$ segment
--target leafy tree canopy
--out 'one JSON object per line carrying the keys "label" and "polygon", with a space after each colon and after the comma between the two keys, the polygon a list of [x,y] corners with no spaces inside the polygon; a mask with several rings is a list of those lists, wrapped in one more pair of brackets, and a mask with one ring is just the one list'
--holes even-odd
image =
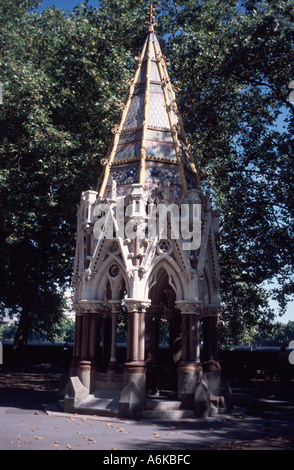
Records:
{"label": "leafy tree canopy", "polygon": [[[138,54],[146,35],[146,26],[142,20],[146,13],[146,2],[138,0],[102,0],[95,9],[86,2],[67,12],[51,7],[40,13],[37,9],[39,0],[2,0],[0,7],[0,44],[1,80],[4,90],[4,104],[0,106],[0,214],[1,222],[0,245],[0,295],[2,307],[22,312],[18,338],[25,341],[31,317],[43,324],[46,317],[48,328],[58,319],[62,306],[59,288],[67,285],[72,275],[76,208],[83,190],[95,187],[100,171],[100,159],[105,157],[111,138],[111,129],[118,120],[127,88],[135,67],[134,57]],[[294,50],[293,45],[294,17],[293,0],[263,1],[205,0],[160,0],[158,4],[157,32],[163,51],[171,63],[170,71],[194,157],[204,187],[210,189],[221,220],[220,259],[224,308],[220,324],[222,337],[228,342],[237,338],[241,331],[257,324],[265,328],[274,317],[268,305],[268,294],[263,287],[264,282],[277,279],[275,294],[282,311],[293,292],[293,157],[294,108],[288,98],[290,91],[288,86],[293,77]],[[283,127],[277,123],[283,119]]]}

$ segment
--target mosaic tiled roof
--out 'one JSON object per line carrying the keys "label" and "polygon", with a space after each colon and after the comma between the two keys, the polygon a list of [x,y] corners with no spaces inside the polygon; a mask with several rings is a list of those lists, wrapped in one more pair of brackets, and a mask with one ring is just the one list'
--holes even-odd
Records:
{"label": "mosaic tiled roof", "polygon": [[162,183],[169,181],[172,186],[180,186],[182,194],[186,194],[187,189],[197,186],[196,172],[194,164],[189,153],[181,118],[178,111],[174,90],[169,77],[164,57],[154,31],[154,8],[150,5],[150,14],[149,31],[140,56],[136,72],[129,90],[129,95],[119,124],[116,128],[114,140],[111,149],[100,184],[99,192],[100,196],[107,196],[107,191],[113,179],[117,182],[118,194],[126,194],[132,183],[142,183],[149,192]]}

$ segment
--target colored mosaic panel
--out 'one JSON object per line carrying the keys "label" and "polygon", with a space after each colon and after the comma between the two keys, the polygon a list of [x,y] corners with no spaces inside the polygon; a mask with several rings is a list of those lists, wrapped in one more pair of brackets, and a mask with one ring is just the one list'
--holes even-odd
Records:
{"label": "colored mosaic panel", "polygon": [[124,185],[128,185],[136,183],[138,183],[139,177],[139,170],[138,165],[125,165],[117,168],[113,167],[111,171],[110,177],[108,181],[108,186],[112,186],[111,185],[112,180],[116,180],[117,186]]}
{"label": "colored mosaic panel", "polygon": [[134,88],[134,92],[133,95],[143,94],[145,91],[145,83],[138,83],[140,84],[136,84]]}
{"label": "colored mosaic panel", "polygon": [[[157,199],[162,200],[164,197],[164,191],[163,184],[161,183],[146,183],[145,186],[144,190],[146,196],[152,200],[156,200]],[[182,186],[180,185],[171,184],[169,188],[170,193],[170,197],[174,200],[181,200],[183,193]]]}
{"label": "colored mosaic panel", "polygon": [[138,130],[130,132],[125,132],[120,135],[120,137],[118,145],[139,141],[142,139],[142,131],[143,130],[139,129]]}
{"label": "colored mosaic panel", "polygon": [[140,82],[146,81],[147,62],[145,61],[144,61],[141,66],[138,78],[137,83]]}
{"label": "colored mosaic panel", "polygon": [[118,145],[116,153],[114,160],[114,164],[118,163],[122,163],[133,160],[138,160],[140,157],[141,144],[140,141],[136,141],[138,142],[134,142],[122,145]]}
{"label": "colored mosaic panel", "polygon": [[161,83],[160,75],[159,72],[158,68],[157,63],[152,61],[151,66],[151,81],[153,81]]}
{"label": "colored mosaic panel", "polygon": [[176,155],[174,146],[172,143],[152,142],[148,141],[147,144],[147,157],[151,158],[155,160],[167,160],[176,162]]}
{"label": "colored mosaic panel", "polygon": [[179,172],[178,167],[173,165],[162,165],[158,164],[147,163],[146,168],[146,183],[163,183],[166,181],[170,181],[177,186],[181,184]]}
{"label": "colored mosaic panel", "polygon": [[[152,41],[150,49],[150,53],[151,59],[156,59],[156,56],[153,42],[155,41]],[[148,49],[148,47],[146,47],[146,50],[144,55],[144,59],[147,59]]]}
{"label": "colored mosaic panel", "polygon": [[154,93],[158,93],[163,94],[163,90],[161,85],[159,84],[150,83],[149,90]]}
{"label": "colored mosaic panel", "polygon": [[142,124],[143,108],[144,98],[144,94],[140,95],[134,95],[131,101],[131,102],[128,114],[125,122],[124,129],[134,129],[141,126]]}
{"label": "colored mosaic panel", "polygon": [[[133,188],[131,184],[126,184],[128,185],[121,185],[117,187],[117,191],[116,193],[118,197],[122,197],[123,196],[125,197],[131,194],[133,190]],[[112,186],[108,185],[106,190],[105,195],[106,198],[111,196],[111,187]]]}
{"label": "colored mosaic panel", "polygon": [[191,189],[195,188],[196,183],[195,178],[195,176],[194,175],[187,172],[185,172],[185,177],[187,185],[187,189]]}
{"label": "colored mosaic panel", "polygon": [[148,129],[147,134],[147,140],[150,140],[154,142],[173,143],[172,135],[171,134],[170,130],[160,130]]}
{"label": "colored mosaic panel", "polygon": [[164,97],[165,96],[155,93],[150,93],[150,102],[149,121],[149,125],[153,127],[165,128],[168,129],[170,128],[169,123],[169,121],[165,106]]}

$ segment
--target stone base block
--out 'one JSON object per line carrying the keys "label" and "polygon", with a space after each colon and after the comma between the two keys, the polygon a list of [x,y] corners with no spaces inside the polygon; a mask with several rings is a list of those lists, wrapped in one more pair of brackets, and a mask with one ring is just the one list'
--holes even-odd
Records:
{"label": "stone base block", "polygon": [[142,393],[135,381],[136,380],[130,380],[124,388],[121,393],[119,403],[119,418],[130,418],[134,419],[139,418],[144,407],[144,401],[145,397]]}
{"label": "stone base block", "polygon": [[210,394],[207,388],[204,384],[205,383],[201,382],[197,384],[194,396],[194,413],[196,417],[204,418],[208,417],[212,415],[212,408],[210,398]]}
{"label": "stone base block", "polygon": [[139,418],[142,411],[144,407],[145,393],[146,383],[146,368],[144,364],[140,363],[131,363],[125,364],[124,371],[124,387],[121,393],[119,403],[119,417],[124,418]]}
{"label": "stone base block", "polygon": [[65,389],[64,394],[64,411],[70,413],[74,412],[77,405],[87,398],[89,394],[89,389],[85,387],[77,376],[73,376],[75,377],[70,377],[69,381]]}
{"label": "stone base block", "polygon": [[233,407],[233,397],[231,389],[228,380],[223,378],[221,375],[221,370],[209,370],[203,373],[203,382],[207,388],[210,394],[213,407],[215,414],[222,413],[229,410]]}
{"label": "stone base block", "polygon": [[193,410],[194,408],[194,398],[196,387],[199,382],[202,369],[200,363],[190,363],[180,363],[178,370],[178,398],[182,403],[182,408]]}

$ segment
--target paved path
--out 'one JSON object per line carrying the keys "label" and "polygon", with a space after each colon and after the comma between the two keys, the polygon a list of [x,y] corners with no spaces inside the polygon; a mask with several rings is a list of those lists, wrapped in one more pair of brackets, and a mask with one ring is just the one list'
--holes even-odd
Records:
{"label": "paved path", "polygon": [[116,450],[127,451],[162,451],[169,453],[180,451],[184,454],[197,450],[294,450],[294,405],[293,394],[286,397],[280,395],[277,386],[253,384],[231,384],[240,410],[236,409],[234,414],[222,415],[205,419],[184,419],[171,422],[142,420],[138,421],[120,420],[116,418],[109,418],[66,414],[56,411],[56,390],[44,389],[44,382],[41,388],[25,390],[13,389],[13,393],[9,393],[9,386],[0,393],[0,450],[95,450],[112,451]]}

